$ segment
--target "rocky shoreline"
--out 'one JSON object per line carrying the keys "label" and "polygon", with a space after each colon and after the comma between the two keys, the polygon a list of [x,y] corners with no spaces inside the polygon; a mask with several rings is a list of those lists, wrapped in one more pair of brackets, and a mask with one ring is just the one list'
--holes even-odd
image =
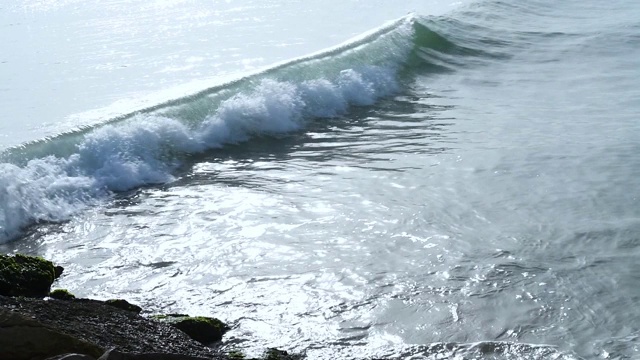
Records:
{"label": "rocky shoreline", "polygon": [[[216,349],[215,345],[229,327],[218,319],[177,314],[163,314],[148,318],[138,315],[142,309],[123,300],[103,301],[77,298],[65,291],[50,292],[51,284],[62,274],[63,269],[42,258],[22,255],[0,255],[0,359],[13,360],[51,360],[55,359],[110,360],[185,360],[246,359],[240,352],[223,353]],[[303,357],[274,349],[268,349],[262,359],[272,360],[299,360]]]}

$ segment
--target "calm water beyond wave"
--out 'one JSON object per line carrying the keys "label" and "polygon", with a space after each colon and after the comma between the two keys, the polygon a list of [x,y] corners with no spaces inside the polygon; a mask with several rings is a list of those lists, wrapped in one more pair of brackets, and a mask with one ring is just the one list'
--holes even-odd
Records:
{"label": "calm water beyond wave", "polygon": [[222,346],[255,355],[268,346],[304,353],[311,359],[382,357],[405,359],[640,359],[640,2],[628,0],[432,1],[203,1],[17,1],[0,8],[0,251],[43,255],[68,269],[57,285],[85,298],[125,298],[153,313],[172,312],[219,317],[233,326]]}

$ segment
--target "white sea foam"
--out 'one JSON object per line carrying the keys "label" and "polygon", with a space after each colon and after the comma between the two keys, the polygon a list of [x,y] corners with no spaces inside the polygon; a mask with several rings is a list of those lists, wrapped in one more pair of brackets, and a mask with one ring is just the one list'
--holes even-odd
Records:
{"label": "white sea foam", "polygon": [[276,65],[272,68],[191,96],[154,106],[135,115],[126,114],[92,129],[85,129],[23,146],[2,154],[5,163],[0,163],[0,244],[20,235],[26,226],[43,221],[64,221],[80,210],[104,200],[114,193],[150,184],[172,182],[174,170],[186,156],[229,144],[247,141],[254,136],[286,133],[302,129],[308,120],[338,116],[346,113],[350,106],[366,106],[398,90],[398,70],[412,48],[413,16],[407,16],[331,49]]}
{"label": "white sea foam", "polygon": [[240,92],[221,102],[216,111],[195,126],[188,126],[181,122],[156,113],[140,114],[124,122],[103,126],[84,135],[77,145],[75,153],[66,157],[49,156],[28,161],[26,165],[0,164],[0,242],[5,242],[19,235],[24,226],[43,221],[63,221],[78,211],[116,192],[150,184],[166,183],[173,179],[172,173],[182,156],[249,140],[253,136],[285,133],[301,129],[309,119],[338,116],[347,112],[351,105],[370,105],[379,98],[390,94],[398,89],[395,66],[365,66],[358,69],[346,69],[330,76],[300,82],[286,81],[263,78],[253,88]]}

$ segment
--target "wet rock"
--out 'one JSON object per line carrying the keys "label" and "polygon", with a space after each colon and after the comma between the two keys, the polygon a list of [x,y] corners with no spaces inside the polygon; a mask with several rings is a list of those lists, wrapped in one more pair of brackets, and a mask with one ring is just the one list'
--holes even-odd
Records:
{"label": "wet rock", "polygon": [[285,351],[274,348],[269,348],[263,353],[261,357],[257,358],[247,358],[242,352],[235,350],[227,353],[227,358],[230,360],[300,360],[304,359],[304,356],[297,354],[292,354]]}
{"label": "wet rock", "polygon": [[50,290],[51,285],[55,279],[55,271],[53,263],[44,259],[36,257],[17,254],[13,256],[0,255],[0,295],[11,296],[44,297],[48,295]]}
{"label": "wet rock", "polygon": [[111,299],[105,301],[105,304],[114,307],[139,314],[142,310],[142,308],[136,305],[132,304],[125,300],[121,299]]}
{"label": "wet rock", "polygon": [[105,351],[98,346],[69,335],[47,326],[35,320],[5,309],[0,308],[0,359],[27,360],[32,360],[45,359],[63,353],[77,353],[88,354],[95,357],[99,356]]}
{"label": "wet rock", "polygon": [[102,355],[98,360],[210,360],[210,358],[196,357],[187,355],[164,353],[124,353],[119,351],[115,349],[111,349]]}
{"label": "wet rock", "polygon": [[57,279],[61,276],[64,271],[64,268],[61,266],[54,266],[54,278]]}
{"label": "wet rock", "polygon": [[299,360],[303,358],[302,356],[294,354],[291,354],[285,351],[276,349],[277,348],[269,348],[265,353],[263,357],[264,360]]}
{"label": "wet rock", "polygon": [[243,352],[236,350],[234,350],[227,353],[228,358],[232,360],[242,360],[246,359],[246,357]]}
{"label": "wet rock", "polygon": [[[174,327],[145,318],[135,313],[106,305],[103,301],[84,299],[74,299],[62,301],[53,299],[49,300],[33,298],[0,296],[0,310],[17,314],[45,326],[56,334],[65,335],[83,342],[97,345],[101,349],[116,348],[124,353],[161,353],[180,354],[205,358],[220,358],[214,351],[192,339]],[[15,347],[15,336],[7,337],[6,333],[0,333],[0,359],[15,359],[2,352]],[[86,354],[97,358],[103,354],[104,350],[94,353],[72,349],[59,348],[57,352],[33,358],[37,360],[68,353]],[[44,332],[35,327],[31,327],[26,331]],[[0,330],[5,330],[1,324]]]}
{"label": "wet rock", "polygon": [[65,354],[53,357],[48,358],[45,360],[97,360],[93,357],[88,355],[73,353],[69,354]]}
{"label": "wet rock", "polygon": [[156,315],[151,318],[155,320],[166,323],[182,331],[193,339],[205,345],[213,343],[221,340],[223,335],[229,328],[226,324],[216,318],[202,317],[192,317],[182,314],[170,314],[168,315]]}
{"label": "wet rock", "polygon": [[63,300],[68,300],[75,299],[75,296],[65,289],[57,289],[50,292],[49,297],[56,299]]}

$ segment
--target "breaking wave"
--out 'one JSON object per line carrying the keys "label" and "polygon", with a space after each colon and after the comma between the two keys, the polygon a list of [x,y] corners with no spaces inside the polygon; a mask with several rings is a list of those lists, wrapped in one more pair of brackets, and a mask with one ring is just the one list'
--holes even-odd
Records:
{"label": "breaking wave", "polygon": [[249,141],[252,137],[286,133],[300,130],[310,121],[338,116],[347,113],[351,107],[372,105],[379,99],[399,92],[417,70],[454,70],[459,64],[458,56],[482,57],[489,54],[456,41],[432,29],[438,21],[409,15],[334,48],[280,64],[266,70],[201,92],[116,118],[98,126],[76,130],[7,150],[0,154],[0,243],[19,237],[25,227],[35,223],[64,221],[82,209],[105,199],[114,193],[146,185],[170,182],[177,167],[186,157],[230,144]]}

